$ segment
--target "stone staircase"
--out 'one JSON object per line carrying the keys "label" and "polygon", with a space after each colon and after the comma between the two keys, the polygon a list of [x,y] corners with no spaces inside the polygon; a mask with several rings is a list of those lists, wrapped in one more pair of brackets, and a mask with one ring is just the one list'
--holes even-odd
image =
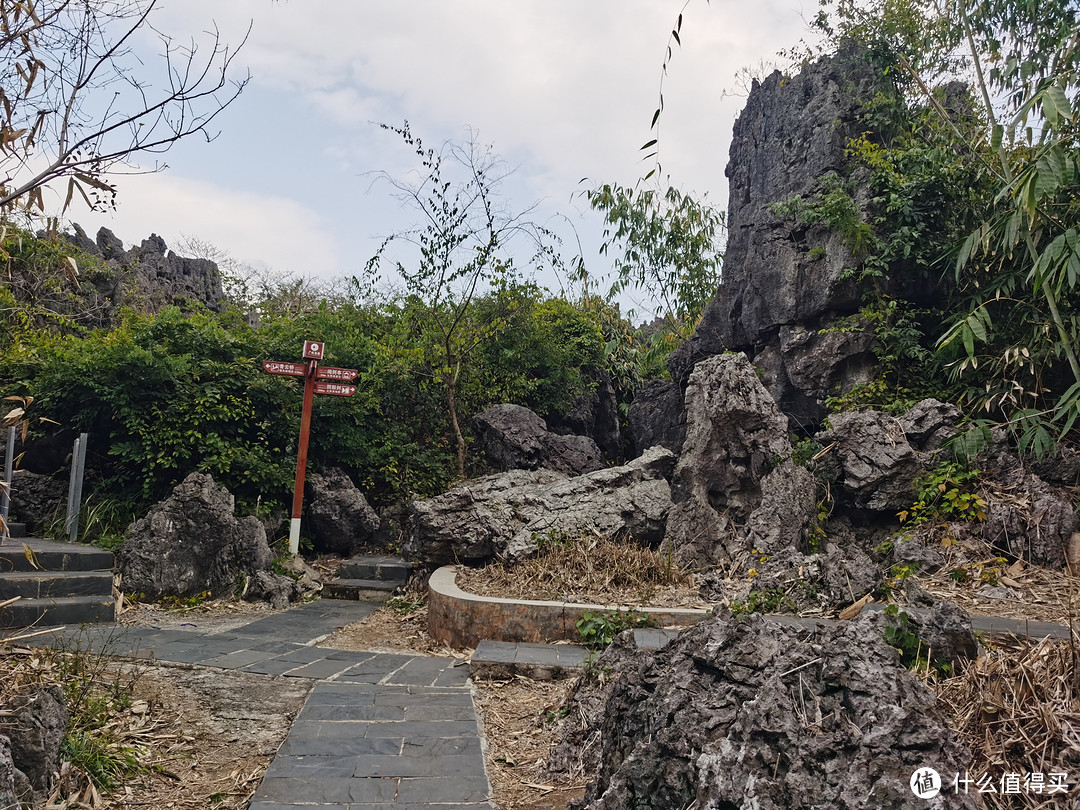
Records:
{"label": "stone staircase", "polygon": [[372,555],[352,557],[342,565],[336,578],[323,584],[322,598],[337,599],[346,599],[375,602],[384,602],[398,589],[405,585],[411,573],[411,565],[400,558]]}
{"label": "stone staircase", "polygon": [[114,561],[112,553],[90,546],[76,545],[33,538],[9,540],[0,547],[0,604],[14,600],[0,608],[0,630],[34,626],[39,627],[115,621],[115,602],[112,594]]}

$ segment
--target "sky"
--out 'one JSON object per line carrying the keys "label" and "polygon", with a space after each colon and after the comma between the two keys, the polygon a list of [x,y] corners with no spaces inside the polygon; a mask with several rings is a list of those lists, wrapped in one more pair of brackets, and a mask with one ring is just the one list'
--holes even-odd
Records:
{"label": "sky", "polygon": [[[213,245],[242,264],[324,279],[357,274],[385,236],[415,226],[417,213],[399,204],[379,172],[407,181],[413,156],[397,137],[376,125],[405,122],[430,146],[470,138],[489,145],[514,171],[499,189],[509,210],[534,209],[530,218],[563,234],[565,254],[577,254],[579,240],[591,273],[603,275],[606,261],[597,255],[602,224],[580,193],[604,181],[632,185],[650,169],[639,147],[654,136],[648,124],[657,105],[669,32],[682,11],[681,46],[676,45],[663,85],[664,113],[660,122],[662,172],[671,184],[726,209],[727,184],[724,174],[732,126],[746,94],[736,78],[741,68],[761,72],[761,61],[782,63],[776,54],[807,36],[805,19],[814,13],[813,0],[544,0],[163,0],[152,21],[158,31],[208,47],[207,32],[216,27],[225,43],[238,43],[251,30],[235,61],[238,77],[250,71],[250,84],[214,124],[220,134],[210,143],[197,137],[179,143],[163,157],[167,170],[118,178],[117,210],[101,214],[73,208],[68,217],[93,236],[99,226],[109,227],[127,245],[157,233],[172,247],[189,237]],[[146,81],[155,82],[156,60],[145,59]],[[155,43],[147,37],[138,44],[150,54]]]}

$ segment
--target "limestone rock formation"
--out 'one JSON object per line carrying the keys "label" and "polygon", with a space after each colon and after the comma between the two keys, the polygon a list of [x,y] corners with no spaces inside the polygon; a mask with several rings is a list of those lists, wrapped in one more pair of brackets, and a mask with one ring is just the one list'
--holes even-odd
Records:
{"label": "limestone rock formation", "polygon": [[549,419],[548,429],[561,435],[571,435],[588,437],[593,440],[606,457],[619,458],[622,450],[622,439],[619,408],[615,390],[609,377],[606,372],[601,371],[594,390],[577,398],[568,412]]}
{"label": "limestone rock formation", "polygon": [[593,530],[606,537],[627,533],[643,544],[656,546],[661,540],[671,502],[669,480],[676,458],[664,448],[654,448],[640,458],[624,466],[608,468],[573,477],[549,470],[514,470],[466,482],[434,498],[411,502],[406,520],[404,550],[406,558],[427,564],[476,563],[499,557],[512,559],[528,556],[536,551],[537,539],[562,534],[572,535]]}
{"label": "limestone rock formation", "polygon": [[636,392],[629,411],[629,425],[633,447],[636,454],[641,454],[651,446],[662,445],[677,454],[681,451],[686,432],[682,391],[673,381],[655,380],[647,383]]}
{"label": "limestone rock formation", "polygon": [[550,432],[544,420],[528,408],[513,404],[498,404],[474,416],[472,420],[478,436],[478,444],[485,454],[488,462],[494,469],[501,471],[516,469],[532,470],[547,469],[573,476],[602,469],[604,465],[596,442],[584,435],[560,435]]}
{"label": "limestone rock formation", "polygon": [[9,738],[0,733],[0,808],[18,808],[20,799],[16,792],[15,783],[15,777],[16,769],[12,757],[11,747]]}
{"label": "limestone rock formation", "polygon": [[[970,756],[949,731],[933,693],[912,676],[872,622],[861,619],[831,627],[788,626],[753,615],[735,619],[722,613],[688,630],[655,655],[630,657],[607,673],[603,654],[595,666],[610,676],[600,710],[585,713],[592,727],[576,731],[577,739],[593,741],[599,752],[584,798],[570,805],[581,810],[613,810],[630,807],[681,810],[687,807],[781,809],[819,807],[852,810],[876,808],[975,808],[975,797],[945,793],[931,799],[916,798],[908,783],[915,770],[930,766],[947,775],[970,767]],[[565,762],[573,753],[555,748]]]}
{"label": "limestone rock formation", "polygon": [[944,442],[953,437],[957,431],[961,416],[959,409],[955,405],[932,399],[925,399],[915,404],[899,421],[908,443],[921,452],[932,452],[939,449]]}
{"label": "limestone rock formation", "polygon": [[856,508],[882,512],[895,512],[911,505],[915,492],[915,479],[926,471],[924,460],[908,442],[903,425],[897,418],[877,411],[848,411],[830,417],[831,428],[818,434],[817,441],[826,446],[836,443],[835,452],[842,469],[842,492]]}
{"label": "limestone rock formation", "polygon": [[844,177],[848,141],[869,127],[861,117],[863,99],[874,97],[876,80],[872,68],[855,47],[845,47],[833,56],[820,59],[790,78],[777,72],[752,86],[746,105],[735,124],[727,173],[729,180],[728,240],[725,253],[723,284],[704,314],[695,336],[676,351],[668,365],[673,380],[685,387],[696,362],[724,351],[745,351],[763,370],[767,387],[796,425],[809,426],[824,418],[823,398],[835,391],[865,380],[873,363],[871,332],[853,318],[860,305],[860,291],[849,270],[857,265],[840,235],[823,223],[809,225],[774,212],[773,205],[800,197],[805,201],[828,189],[829,177]]}
{"label": "limestone rock formation", "polygon": [[316,549],[350,556],[365,548],[379,528],[380,520],[363,495],[346,473],[336,468],[331,468],[320,473],[314,472],[307,475],[305,507],[309,521],[308,527],[312,534]]}
{"label": "limestone rock formation", "polygon": [[147,516],[129,526],[118,560],[125,592],[145,594],[149,598],[175,597],[190,598],[207,592],[213,597],[233,596],[242,585],[242,579],[269,569],[272,560],[264,529],[258,519],[252,516],[239,519],[234,516],[234,497],[215,483],[210,475],[193,472],[163,501],[152,508]]}
{"label": "limestone rock formation", "polygon": [[[59,768],[62,743],[66,733],[70,713],[60,687],[54,684],[32,687],[18,694],[5,709],[12,713],[0,720],[0,731],[9,738],[11,749],[11,758],[15,768],[27,777],[34,790],[45,791],[51,787],[52,778]],[[4,790],[0,784],[0,795]]]}
{"label": "limestone rock formation", "polygon": [[793,464],[787,421],[743,354],[724,354],[711,357],[698,364],[690,378],[685,395],[686,436],[672,483],[674,504],[668,522],[664,543],[673,549],[680,563],[697,567],[728,562],[739,552],[755,548],[767,553],[801,544],[815,508],[815,483],[807,469]]}
{"label": "limestone rock formation", "polygon": [[67,487],[65,483],[52,477],[31,472],[27,470],[14,470],[13,477],[10,510],[10,514],[26,524],[29,531],[40,535],[49,524],[64,513],[67,495]]}

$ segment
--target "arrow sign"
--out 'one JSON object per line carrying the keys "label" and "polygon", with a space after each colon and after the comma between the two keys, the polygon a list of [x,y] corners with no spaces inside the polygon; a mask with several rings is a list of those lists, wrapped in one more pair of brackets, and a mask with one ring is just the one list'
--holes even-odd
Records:
{"label": "arrow sign", "polygon": [[340,381],[346,382],[354,380],[358,375],[358,370],[332,367],[325,367],[321,366],[316,369],[316,378],[320,379]]}
{"label": "arrow sign", "polygon": [[306,375],[307,367],[305,363],[271,361],[264,361],[262,365],[265,371],[272,374],[296,376],[302,377]]}
{"label": "arrow sign", "polygon": [[314,392],[317,394],[325,394],[349,397],[353,396],[356,390],[356,386],[323,381],[316,381],[314,385]]}

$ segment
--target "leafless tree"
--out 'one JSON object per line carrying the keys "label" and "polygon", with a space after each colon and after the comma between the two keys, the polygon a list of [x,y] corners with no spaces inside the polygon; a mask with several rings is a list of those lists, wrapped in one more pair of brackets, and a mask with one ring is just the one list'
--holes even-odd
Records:
{"label": "leafless tree", "polygon": [[[65,211],[77,193],[93,210],[111,205],[117,192],[110,178],[118,174],[153,171],[164,167],[156,160],[149,166],[134,163],[137,159],[166,152],[178,140],[198,133],[210,140],[217,134],[210,128],[215,118],[240,95],[250,78],[232,76],[237,48],[223,43],[216,29],[208,33],[208,43],[178,42],[153,26],[153,16],[159,0],[0,0],[0,210],[18,206],[32,213],[45,213],[43,188],[66,178]],[[154,65],[141,60],[135,48],[138,39],[149,32],[159,39],[158,76],[153,76]]]}

